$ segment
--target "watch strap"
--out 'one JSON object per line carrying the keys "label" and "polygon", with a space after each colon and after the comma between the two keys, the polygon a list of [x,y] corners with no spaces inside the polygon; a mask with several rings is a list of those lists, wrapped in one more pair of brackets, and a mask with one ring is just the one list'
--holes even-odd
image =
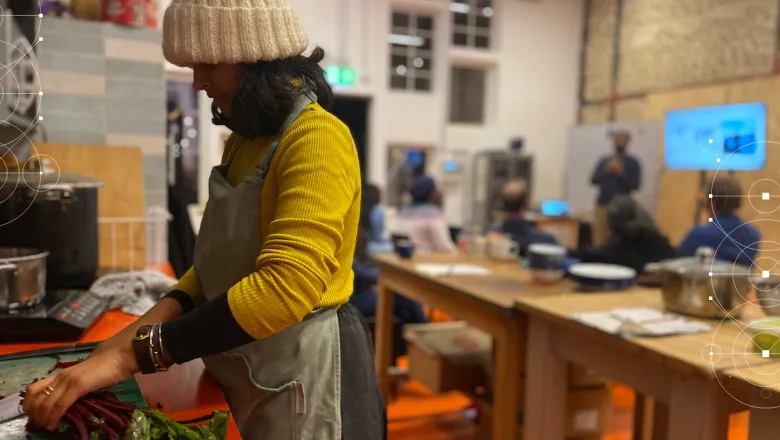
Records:
{"label": "watch strap", "polygon": [[151,339],[151,326],[142,326],[136,331],[136,336],[133,340],[133,349],[141,374],[151,374],[157,372],[152,358],[150,349]]}

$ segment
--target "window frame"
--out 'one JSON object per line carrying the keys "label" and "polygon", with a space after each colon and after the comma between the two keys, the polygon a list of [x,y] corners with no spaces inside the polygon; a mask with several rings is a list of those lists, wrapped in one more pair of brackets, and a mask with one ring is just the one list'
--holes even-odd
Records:
{"label": "window frame", "polygon": [[[435,12],[422,10],[411,10],[404,8],[395,8],[391,9],[390,30],[387,41],[389,48],[388,90],[392,92],[407,92],[431,94],[435,92],[436,66],[436,37],[438,16]],[[428,48],[425,42],[420,45],[407,44],[405,45],[393,43],[393,39],[401,35],[413,38],[422,38],[427,40]],[[397,57],[404,57],[406,69],[403,74],[397,74],[398,63],[393,59]],[[395,25],[397,15],[407,16],[408,23],[405,27]],[[430,29],[421,29],[418,23],[419,18],[425,18],[431,21]],[[393,83],[397,78],[403,78],[406,82],[403,88]],[[413,65],[418,58],[423,60],[425,68],[417,67]],[[427,81],[427,87],[417,88],[417,80]]]}
{"label": "window frame", "polygon": [[[495,18],[496,0],[448,0],[450,12],[450,46],[455,47],[483,51],[489,51],[494,50],[496,46],[494,29],[496,25]],[[478,17],[483,16],[489,20],[487,26],[482,26],[478,24]],[[487,42],[486,46],[477,46],[477,38],[485,38]],[[466,24],[458,23],[457,17],[464,15],[467,17]],[[459,36],[466,36],[465,44],[457,43],[455,39]],[[485,16],[483,11],[489,7],[491,14]],[[479,2],[490,2],[487,6],[479,6]],[[462,12],[467,8],[469,12]]]}

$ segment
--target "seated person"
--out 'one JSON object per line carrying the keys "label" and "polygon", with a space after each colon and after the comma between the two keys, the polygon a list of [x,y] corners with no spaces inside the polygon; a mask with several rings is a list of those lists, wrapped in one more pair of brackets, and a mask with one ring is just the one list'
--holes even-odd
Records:
{"label": "seated person", "polygon": [[608,242],[601,246],[585,248],[570,252],[570,256],[583,262],[614,264],[633,268],[640,275],[647,264],[678,257],[680,252],[670,244],[668,239],[660,232],[651,216],[628,195],[618,195],[613,198],[607,206],[607,221],[611,236]]}
{"label": "seated person", "polygon": [[[379,268],[372,264],[367,254],[367,239],[369,234],[362,226],[359,230],[355,254],[352,265],[354,276],[353,293],[348,302],[355,307],[367,318],[373,318],[376,313],[377,293],[375,288],[379,277]],[[396,325],[415,324],[425,323],[426,319],[421,305],[400,295],[394,295],[393,304],[393,316]],[[398,341],[402,344],[394,353],[393,358],[406,354],[403,338]]]}
{"label": "seated person", "polygon": [[714,180],[711,188],[712,198],[705,199],[712,221],[704,225],[696,226],[689,232],[680,245],[682,252],[688,256],[694,256],[698,247],[709,247],[715,250],[716,259],[737,263],[750,267],[757,253],[760,239],[760,232],[751,225],[746,223],[737,215],[737,211],[740,207],[743,193],[737,180],[730,177],[721,177]]}
{"label": "seated person", "polygon": [[510,236],[512,240],[518,243],[520,255],[524,256],[529,245],[538,243],[557,244],[556,240],[551,234],[537,229],[532,222],[527,221],[525,218],[528,202],[528,198],[525,183],[520,180],[511,180],[503,188],[502,194],[504,209],[504,217],[499,229],[501,233]]}
{"label": "seated person", "polygon": [[452,239],[449,227],[441,207],[442,203],[442,195],[437,189],[434,180],[428,176],[422,175],[414,179],[410,188],[410,193],[412,200],[411,204],[402,208],[398,217],[398,234],[407,236],[415,247],[415,252],[436,252],[440,253],[449,252],[457,252],[457,248]]}
{"label": "seated person", "polygon": [[377,186],[365,183],[363,185],[361,199],[361,225],[367,232],[367,247],[369,256],[382,253],[393,253],[393,244],[391,240],[385,236],[385,212],[381,202],[381,192]]}

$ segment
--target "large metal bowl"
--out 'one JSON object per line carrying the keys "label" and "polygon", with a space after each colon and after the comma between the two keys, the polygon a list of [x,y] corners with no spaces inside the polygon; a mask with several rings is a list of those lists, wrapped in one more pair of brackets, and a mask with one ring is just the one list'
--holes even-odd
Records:
{"label": "large metal bowl", "polygon": [[727,262],[715,260],[711,249],[700,249],[696,257],[669,260],[658,263],[649,264],[645,269],[660,276],[663,302],[666,309],[673,312],[701,318],[720,319],[730,316],[739,316],[746,298],[752,289],[749,269]]}
{"label": "large metal bowl", "polygon": [[767,316],[780,316],[780,277],[770,277],[768,278],[754,278],[753,283],[761,307]]}

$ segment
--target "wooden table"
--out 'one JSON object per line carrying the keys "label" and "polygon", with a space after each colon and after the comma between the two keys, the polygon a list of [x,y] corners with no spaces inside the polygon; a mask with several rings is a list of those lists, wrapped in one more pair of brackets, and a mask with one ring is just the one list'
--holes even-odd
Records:
{"label": "wooden table", "polygon": [[[402,260],[394,255],[384,255],[376,257],[376,262],[380,268],[375,334],[376,342],[376,364],[380,385],[385,395],[390,396],[390,380],[387,370],[391,363],[393,292],[440,310],[456,318],[467,322],[493,336],[495,357],[493,439],[515,439],[517,435],[518,392],[520,376],[525,360],[525,320],[515,307],[516,297],[524,295],[552,295],[560,292],[560,288],[528,288],[522,283],[529,276],[515,263],[498,263],[487,260],[474,261],[458,255],[418,254],[411,260]],[[464,263],[477,264],[492,271],[491,276],[449,276],[435,278],[418,272],[415,268],[418,263]]]}
{"label": "wooden table", "polygon": [[[714,321],[715,332],[657,338],[623,338],[608,334],[571,320],[571,316],[579,313],[603,311],[624,307],[640,307],[663,308],[659,290],[638,288],[625,293],[569,294],[548,298],[518,297],[518,308],[529,315],[527,350],[534,355],[529,357],[526,371],[525,438],[563,440],[565,432],[566,367],[568,362],[581,365],[619,381],[669,406],[668,439],[726,440],[730,412],[743,410],[744,406],[725,392],[716,379],[723,371],[725,362],[711,362],[710,349],[731,357],[731,348],[749,344],[749,338],[735,323]],[[729,365],[744,367],[759,365],[761,361],[730,358]]]}
{"label": "wooden table", "polygon": [[[162,404],[162,410],[170,417],[177,420],[188,420],[207,415],[216,410],[228,410],[227,405],[218,386],[205,372],[205,367],[199,359],[185,364],[172,367],[168,372],[151,375],[137,375],[136,377],[145,400],[151,408]],[[119,311],[111,311],[101,317],[79,342],[94,342],[109,338],[133,322],[137,318]],[[54,343],[37,343],[33,344],[0,344],[0,354],[4,354],[63,345]],[[229,440],[237,440],[241,438],[236,425],[231,416],[227,438]]]}
{"label": "wooden table", "polygon": [[741,363],[736,363],[727,361],[725,366],[730,367],[722,370],[717,379],[732,398],[744,404],[750,410],[749,440],[774,440],[780,437],[780,361],[777,357],[763,358],[761,354],[753,353],[751,349],[741,350]]}

